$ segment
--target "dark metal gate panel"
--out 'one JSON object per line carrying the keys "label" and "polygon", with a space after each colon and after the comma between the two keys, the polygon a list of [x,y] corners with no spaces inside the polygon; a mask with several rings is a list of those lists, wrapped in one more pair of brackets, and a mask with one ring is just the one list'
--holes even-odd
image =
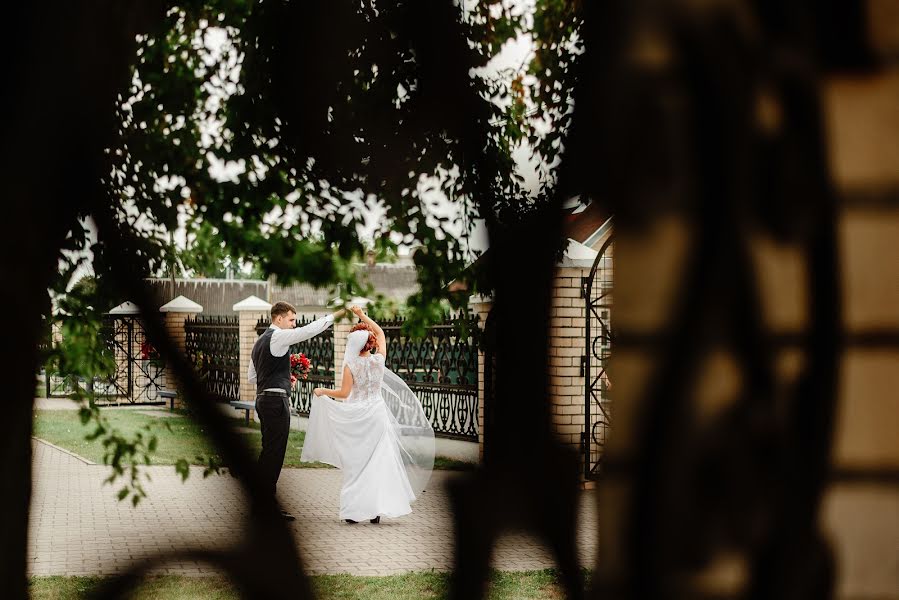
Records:
{"label": "dark metal gate panel", "polygon": [[239,388],[240,384],[239,326],[238,316],[200,316],[186,319],[184,324],[185,338],[185,350],[203,381],[209,394],[220,401],[240,400]]}
{"label": "dark metal gate panel", "polygon": [[585,380],[585,417],[582,444],[585,479],[595,479],[600,472],[604,449],[611,424],[610,383],[606,369],[611,354],[613,337],[612,329],[613,255],[614,243],[611,235],[600,249],[582,290],[585,301],[585,358],[584,362]]}

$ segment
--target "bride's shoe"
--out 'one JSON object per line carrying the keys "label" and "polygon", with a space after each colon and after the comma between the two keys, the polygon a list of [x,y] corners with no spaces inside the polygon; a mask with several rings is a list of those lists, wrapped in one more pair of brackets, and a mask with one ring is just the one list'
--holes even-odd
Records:
{"label": "bride's shoe", "polygon": [[370,519],[370,523],[374,524],[378,524],[380,521],[380,515],[372,519]]}

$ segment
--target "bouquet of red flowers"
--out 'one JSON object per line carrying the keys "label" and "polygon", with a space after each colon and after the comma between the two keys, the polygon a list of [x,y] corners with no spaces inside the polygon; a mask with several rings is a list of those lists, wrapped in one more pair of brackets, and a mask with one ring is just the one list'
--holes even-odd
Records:
{"label": "bouquet of red flowers", "polygon": [[311,361],[302,353],[297,354],[291,354],[290,357],[291,384],[294,384],[299,378],[306,379],[311,366]]}

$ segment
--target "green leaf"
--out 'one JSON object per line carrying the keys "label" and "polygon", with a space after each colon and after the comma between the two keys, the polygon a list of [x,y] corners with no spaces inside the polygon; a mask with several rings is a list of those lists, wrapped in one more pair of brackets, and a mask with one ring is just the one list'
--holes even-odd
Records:
{"label": "green leaf", "polygon": [[189,462],[185,459],[181,458],[176,461],[175,465],[175,469],[176,473],[180,475],[183,482],[187,479],[189,475]]}
{"label": "green leaf", "polygon": [[85,440],[92,441],[98,438],[105,433],[105,429],[99,424],[96,429],[92,432],[85,436]]}

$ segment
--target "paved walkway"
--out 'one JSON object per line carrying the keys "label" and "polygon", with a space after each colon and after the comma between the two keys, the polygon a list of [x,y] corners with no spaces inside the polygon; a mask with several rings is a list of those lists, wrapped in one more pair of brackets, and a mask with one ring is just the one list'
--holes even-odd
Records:
{"label": "paved walkway", "polygon": [[34,410],[77,410],[81,407],[77,403],[68,398],[34,398]]}
{"label": "paved walkway", "polygon": [[[101,483],[109,473],[108,467],[91,464],[37,440],[34,444],[35,487],[32,501],[29,564],[29,575],[73,575],[110,574],[123,571],[150,553],[196,544],[217,548],[227,547],[236,540],[247,512],[245,498],[231,476],[212,476],[204,480],[201,468],[192,469],[191,476],[183,484],[171,466],[146,468],[153,480],[145,486],[148,495],[137,508],[114,499],[115,488]],[[396,520],[382,520],[381,525],[346,525],[337,516],[341,472],[328,469],[285,469],[279,482],[279,493],[286,507],[299,517],[292,527],[302,534],[295,536],[310,573],[349,573],[361,575],[385,575],[424,569],[450,570],[452,566],[452,530],[447,497],[442,485],[455,474],[436,470],[430,488],[414,505],[412,514]],[[541,569],[554,566],[546,550],[530,537],[512,534],[501,539],[494,553],[493,567],[503,570]],[[582,565],[591,567],[594,561],[596,521],[591,492],[583,492],[579,548]],[[213,569],[201,563],[169,563],[164,572],[194,575],[210,574]]]}

